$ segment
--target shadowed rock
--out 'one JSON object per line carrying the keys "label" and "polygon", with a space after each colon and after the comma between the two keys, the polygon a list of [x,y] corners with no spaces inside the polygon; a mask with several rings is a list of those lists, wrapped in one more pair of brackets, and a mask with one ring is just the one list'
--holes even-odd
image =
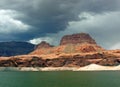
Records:
{"label": "shadowed rock", "polygon": [[83,43],[96,44],[95,40],[93,39],[92,38],[89,34],[83,33],[77,33],[79,34],[66,35],[61,39],[60,44],[60,45],[73,44],[79,44]]}
{"label": "shadowed rock", "polygon": [[48,43],[44,41],[43,40],[40,44],[36,45],[35,49],[47,48],[54,47]]}

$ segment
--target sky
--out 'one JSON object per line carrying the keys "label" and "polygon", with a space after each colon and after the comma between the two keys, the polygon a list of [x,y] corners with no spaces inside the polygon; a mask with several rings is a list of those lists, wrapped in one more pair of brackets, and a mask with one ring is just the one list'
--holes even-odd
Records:
{"label": "sky", "polygon": [[42,41],[46,41],[53,45],[58,45],[62,36],[67,35],[65,34],[82,33],[80,32],[88,33],[94,38],[99,45],[107,49],[120,49],[120,0],[0,0],[0,42],[13,41],[25,41],[30,42],[34,44],[38,44]]}

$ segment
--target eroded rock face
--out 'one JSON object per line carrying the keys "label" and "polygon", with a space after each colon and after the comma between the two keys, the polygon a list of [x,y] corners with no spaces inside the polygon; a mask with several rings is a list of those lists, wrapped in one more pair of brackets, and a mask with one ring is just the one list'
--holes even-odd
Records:
{"label": "eroded rock face", "polygon": [[44,41],[43,41],[34,48],[36,49],[47,48],[54,47],[48,43]]}
{"label": "eroded rock face", "polygon": [[44,42],[44,41],[37,45],[35,50],[29,54],[35,55],[34,54],[40,55],[55,54],[68,53],[66,54],[73,53],[85,53],[94,52],[103,51],[104,49],[96,44],[95,40],[93,39],[92,38],[89,34],[83,33],[78,33],[80,34],[67,35],[62,38],[59,46],[53,47],[48,43]]}
{"label": "eroded rock face", "polygon": [[106,66],[115,66],[120,64],[120,56],[117,56],[113,54],[109,53],[105,52],[107,53],[99,53],[89,54],[83,55],[79,54],[69,55],[71,54],[67,55],[64,55],[56,57],[58,58],[48,59],[43,59],[42,57],[38,56],[27,56],[29,55],[24,56],[20,56],[12,57],[5,59],[0,59],[0,67],[80,67],[85,66],[90,64],[94,64],[92,63]]}
{"label": "eroded rock face", "polygon": [[93,39],[92,38],[89,34],[83,33],[78,33],[80,34],[76,34],[68,35],[64,36],[61,40],[60,45],[73,44],[87,43],[92,44],[96,44],[95,40]]}

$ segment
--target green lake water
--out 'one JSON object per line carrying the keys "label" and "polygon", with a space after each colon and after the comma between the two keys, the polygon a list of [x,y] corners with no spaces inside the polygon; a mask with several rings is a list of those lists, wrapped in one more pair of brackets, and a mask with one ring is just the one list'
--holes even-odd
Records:
{"label": "green lake water", "polygon": [[0,72],[0,87],[120,87],[120,71],[109,71],[93,72],[80,72],[64,71],[59,71],[57,72]]}

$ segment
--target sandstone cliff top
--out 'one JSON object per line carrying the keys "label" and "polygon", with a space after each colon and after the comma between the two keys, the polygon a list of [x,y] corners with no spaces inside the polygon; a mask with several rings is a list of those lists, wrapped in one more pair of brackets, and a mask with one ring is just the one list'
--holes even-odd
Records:
{"label": "sandstone cliff top", "polygon": [[67,35],[63,36],[63,37],[60,42],[60,45],[73,44],[79,44],[83,43],[96,44],[95,40],[88,34],[86,33],[79,33],[77,34]]}

